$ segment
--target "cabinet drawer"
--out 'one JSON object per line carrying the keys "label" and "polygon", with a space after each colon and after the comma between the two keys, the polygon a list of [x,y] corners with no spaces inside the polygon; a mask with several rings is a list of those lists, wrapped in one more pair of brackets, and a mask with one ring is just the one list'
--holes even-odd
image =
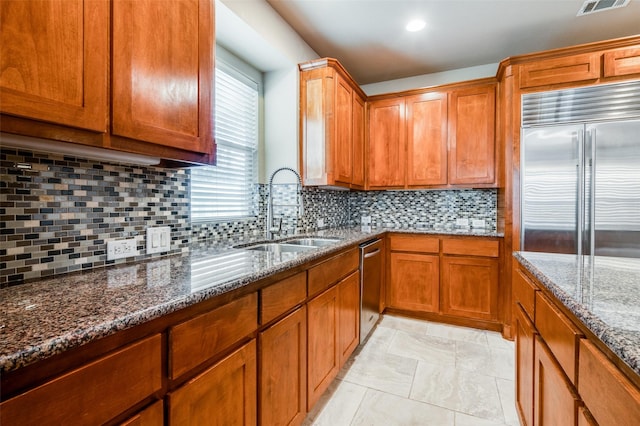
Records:
{"label": "cabinet drawer", "polygon": [[584,339],[580,343],[579,368],[579,383],[578,390],[587,407],[599,425],[603,426],[614,425],[640,425],[640,390],[632,384],[604,354],[590,342]]}
{"label": "cabinet drawer", "polygon": [[522,65],[520,69],[520,87],[523,88],[590,80],[594,80],[600,77],[600,66],[599,55],[595,53],[584,54],[538,61]]}
{"label": "cabinet drawer", "polygon": [[307,291],[306,282],[306,272],[302,272],[261,290],[260,311],[260,323],[265,324],[283,314],[306,299]]}
{"label": "cabinet drawer", "polygon": [[439,238],[430,236],[414,235],[390,235],[390,247],[391,251],[406,251],[424,253],[439,253]]}
{"label": "cabinet drawer", "polygon": [[537,288],[524,274],[518,267],[518,262],[514,259],[515,272],[513,275],[513,294],[514,302],[519,303],[530,318],[534,318],[535,304],[535,296]]}
{"label": "cabinet drawer", "polygon": [[640,47],[636,48],[628,48],[612,50],[604,53],[603,57],[604,65],[604,77],[622,76],[640,73]]}
{"label": "cabinet drawer", "polygon": [[135,415],[121,424],[121,426],[164,426],[164,413],[163,402],[164,401],[160,400],[151,405]]}
{"label": "cabinet drawer", "polygon": [[468,255],[475,256],[494,257],[498,257],[499,253],[499,242],[495,240],[477,239],[442,239],[442,252],[445,254]]}
{"label": "cabinet drawer", "polygon": [[237,342],[257,329],[257,316],[258,312],[257,299],[257,293],[252,293],[215,309],[171,328],[169,334],[169,363],[170,377],[174,379]]}
{"label": "cabinet drawer", "polygon": [[578,413],[578,417],[577,422],[578,426],[597,426],[597,424],[590,413],[589,412],[584,406],[583,406],[579,408]]}
{"label": "cabinet drawer", "polygon": [[140,341],[81,367],[45,384],[0,404],[0,425],[50,425],[75,424],[82,420],[82,424],[102,424],[158,391],[162,388],[161,336],[158,334]]}
{"label": "cabinet drawer", "polygon": [[356,248],[331,258],[324,262],[308,270],[308,294],[312,296],[328,288],[342,279],[358,268],[359,264],[359,258],[358,249]]}
{"label": "cabinet drawer", "polygon": [[577,382],[577,361],[579,342],[582,334],[570,320],[561,312],[555,308],[550,300],[540,292],[536,292],[535,311],[535,326],[570,380],[575,385]]}

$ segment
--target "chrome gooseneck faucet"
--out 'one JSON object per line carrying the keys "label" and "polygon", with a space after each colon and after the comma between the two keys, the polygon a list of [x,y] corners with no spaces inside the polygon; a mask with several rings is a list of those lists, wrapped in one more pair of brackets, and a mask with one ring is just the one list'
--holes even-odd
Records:
{"label": "chrome gooseneck faucet", "polygon": [[295,206],[297,209],[297,215],[299,219],[304,213],[302,190],[302,181],[298,172],[291,168],[287,167],[283,167],[274,171],[271,175],[269,180],[268,193],[267,221],[266,226],[266,239],[272,239],[274,234],[278,234],[281,232],[282,224],[282,219],[280,217],[277,225],[274,224],[273,209],[273,181],[275,176],[282,171],[289,171],[295,175],[297,179],[297,200],[296,204],[290,205],[278,205],[281,206]]}

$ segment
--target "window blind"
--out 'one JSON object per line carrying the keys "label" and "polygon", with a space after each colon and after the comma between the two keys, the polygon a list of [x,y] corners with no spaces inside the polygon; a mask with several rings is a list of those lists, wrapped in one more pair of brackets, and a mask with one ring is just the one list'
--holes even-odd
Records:
{"label": "window blind", "polygon": [[215,221],[253,216],[254,212],[253,192],[257,177],[257,158],[259,107],[259,84],[238,71],[223,64],[217,64],[215,79],[215,135],[217,146],[217,165],[210,167],[199,167],[191,169],[191,216],[193,222]]}

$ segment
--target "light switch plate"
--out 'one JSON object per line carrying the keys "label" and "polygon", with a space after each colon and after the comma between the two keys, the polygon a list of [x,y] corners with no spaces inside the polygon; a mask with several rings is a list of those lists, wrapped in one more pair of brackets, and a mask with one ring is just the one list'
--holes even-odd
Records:
{"label": "light switch plate", "polygon": [[151,227],[147,228],[146,243],[147,250],[146,253],[151,254],[157,253],[166,252],[170,250],[171,242],[171,228],[168,226],[162,226],[160,227]]}
{"label": "light switch plate", "polygon": [[473,219],[472,222],[472,227],[475,228],[485,228],[485,220],[483,219]]}
{"label": "light switch plate", "polygon": [[467,218],[457,218],[456,221],[456,225],[459,226],[464,227],[468,227],[469,225],[469,219]]}

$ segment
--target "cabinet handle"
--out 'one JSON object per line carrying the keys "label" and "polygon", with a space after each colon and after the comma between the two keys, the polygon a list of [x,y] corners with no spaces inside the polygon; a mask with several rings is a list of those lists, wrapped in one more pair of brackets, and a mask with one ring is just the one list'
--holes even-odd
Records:
{"label": "cabinet handle", "polygon": [[380,249],[377,249],[373,251],[364,255],[364,258],[368,258],[372,257],[380,252]]}

